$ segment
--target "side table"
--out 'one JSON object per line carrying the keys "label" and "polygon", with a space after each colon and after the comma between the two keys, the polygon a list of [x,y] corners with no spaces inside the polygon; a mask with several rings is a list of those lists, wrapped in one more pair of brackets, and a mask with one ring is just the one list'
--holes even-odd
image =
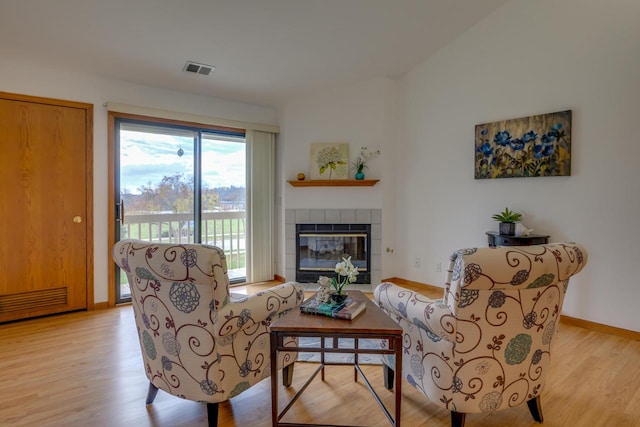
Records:
{"label": "side table", "polygon": [[547,244],[550,236],[546,235],[531,234],[528,236],[516,236],[502,235],[497,232],[490,231],[486,233],[488,237],[488,244],[490,247],[501,246],[526,246],[542,244]]}

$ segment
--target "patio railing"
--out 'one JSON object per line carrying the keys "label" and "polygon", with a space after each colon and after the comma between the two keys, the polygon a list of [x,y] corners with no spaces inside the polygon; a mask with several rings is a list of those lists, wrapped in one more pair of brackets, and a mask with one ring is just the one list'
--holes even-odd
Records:
{"label": "patio railing", "polygon": [[[203,212],[201,227],[202,243],[220,247],[225,252],[229,274],[231,280],[246,276],[245,211]],[[121,227],[121,238],[131,238],[160,243],[195,243],[195,237],[193,214],[159,213],[153,214],[129,214],[125,216],[125,220]]]}

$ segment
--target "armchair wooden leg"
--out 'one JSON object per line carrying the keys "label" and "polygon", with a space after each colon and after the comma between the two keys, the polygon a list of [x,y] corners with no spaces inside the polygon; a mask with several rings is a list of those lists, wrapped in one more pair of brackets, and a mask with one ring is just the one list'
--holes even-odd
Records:
{"label": "armchair wooden leg", "polygon": [[289,365],[285,366],[282,370],[282,381],[284,386],[286,387],[290,387],[292,383],[293,374],[294,368],[294,364],[296,363],[292,363]]}
{"label": "armchair wooden leg", "polygon": [[527,404],[531,414],[535,421],[542,423],[543,421],[543,416],[541,407],[541,403],[540,396],[536,396],[536,397],[527,401]]}
{"label": "armchair wooden leg", "polygon": [[208,426],[211,427],[217,427],[218,417],[218,413],[219,403],[207,403],[207,408]]}
{"label": "armchair wooden leg", "polygon": [[466,413],[462,413],[454,411],[451,411],[451,426],[454,427],[464,427],[466,417]]}
{"label": "armchair wooden leg", "polygon": [[383,369],[383,373],[384,385],[385,389],[390,390],[392,390],[394,385],[394,370],[385,364],[383,363],[382,365]]}
{"label": "armchair wooden leg", "polygon": [[151,404],[154,400],[157,394],[158,390],[158,389],[153,383],[149,382],[148,393],[147,392],[146,403],[147,405]]}

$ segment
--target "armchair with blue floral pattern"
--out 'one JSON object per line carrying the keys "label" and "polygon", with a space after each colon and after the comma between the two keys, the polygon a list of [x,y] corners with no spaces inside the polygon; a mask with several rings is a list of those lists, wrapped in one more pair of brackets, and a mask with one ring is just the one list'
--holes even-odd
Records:
{"label": "armchair with blue floral pattern", "polygon": [[[540,395],[549,369],[553,339],[558,328],[559,318],[570,277],[581,271],[587,262],[587,251],[576,243],[555,243],[551,244],[517,247],[477,248],[456,251],[451,257],[443,299],[434,300],[391,283],[381,283],[374,291],[375,303],[403,327],[403,375],[408,382],[436,404],[450,411],[452,426],[463,427],[467,413],[490,413],[525,403],[536,421],[542,422]],[[385,388],[393,387],[392,361],[387,358],[384,362]]]}
{"label": "armchair with blue floral pattern", "polygon": [[[147,404],[152,404],[158,389],[185,399],[207,403],[209,426],[217,425],[218,403],[234,397],[270,375],[270,352],[269,325],[272,320],[302,303],[305,294],[299,284],[287,283],[247,296],[230,295],[226,259],[223,251],[217,247],[197,244],[172,244],[152,243],[136,240],[122,240],[113,247],[113,259],[126,274],[131,288],[132,303],[146,375],[150,381]],[[290,386],[296,352],[279,352],[278,369],[283,368],[283,384]],[[291,339],[286,345],[297,346],[296,339]]]}

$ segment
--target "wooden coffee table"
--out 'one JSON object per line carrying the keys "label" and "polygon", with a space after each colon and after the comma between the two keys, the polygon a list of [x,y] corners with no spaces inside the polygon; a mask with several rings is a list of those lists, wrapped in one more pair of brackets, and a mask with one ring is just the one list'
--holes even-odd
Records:
{"label": "wooden coffee table", "polygon": [[[285,423],[280,421],[302,393],[316,376],[321,372],[321,379],[324,380],[324,367],[331,365],[351,365],[351,363],[326,363],[325,353],[344,353],[355,354],[354,369],[354,381],[357,381],[358,373],[390,422],[392,426],[400,427],[402,370],[402,328],[382,311],[360,291],[348,291],[349,298],[366,301],[366,310],[351,321],[310,314],[302,314],[297,308],[271,323],[271,383],[272,405],[272,426],[302,426],[315,424]],[[321,359],[319,366],[282,411],[278,411],[278,393],[277,358],[278,351],[291,351],[320,353]],[[393,354],[395,358],[395,413],[393,417],[379,397],[360,368],[358,361],[358,354]],[[284,347],[284,337],[319,337],[321,344],[320,348]],[[360,338],[373,339],[386,339],[389,345],[387,349],[358,349],[358,342]],[[341,338],[354,339],[354,348],[338,348],[337,341]],[[333,345],[325,347],[325,338],[333,338]]]}

